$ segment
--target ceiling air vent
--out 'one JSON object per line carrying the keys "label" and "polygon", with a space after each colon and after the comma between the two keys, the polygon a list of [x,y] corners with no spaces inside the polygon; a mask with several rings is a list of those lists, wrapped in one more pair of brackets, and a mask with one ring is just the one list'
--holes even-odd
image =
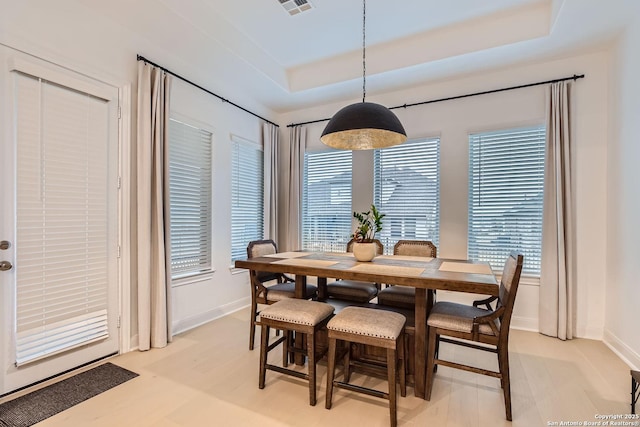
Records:
{"label": "ceiling air vent", "polygon": [[282,7],[286,10],[288,14],[292,16],[312,9],[312,5],[306,0],[278,0]]}

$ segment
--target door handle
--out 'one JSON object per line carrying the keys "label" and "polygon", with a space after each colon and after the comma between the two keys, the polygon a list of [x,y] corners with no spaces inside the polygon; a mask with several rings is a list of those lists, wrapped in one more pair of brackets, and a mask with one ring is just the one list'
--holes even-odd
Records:
{"label": "door handle", "polygon": [[11,243],[9,241],[3,240],[1,241],[0,242],[0,250],[6,250],[10,248],[11,247]]}
{"label": "door handle", "polygon": [[0,261],[0,271],[7,271],[11,269],[12,268],[12,264],[8,261]]}

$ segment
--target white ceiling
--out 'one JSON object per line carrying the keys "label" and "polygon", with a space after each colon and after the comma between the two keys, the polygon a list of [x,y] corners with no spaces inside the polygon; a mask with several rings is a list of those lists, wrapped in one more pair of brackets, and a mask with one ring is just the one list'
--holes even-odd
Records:
{"label": "white ceiling", "polygon": [[[77,0],[83,6],[161,45],[165,55],[148,58],[208,88],[224,88],[222,95],[234,101],[236,91],[248,91],[251,98],[279,113],[324,102],[349,101],[362,96],[362,0],[309,0],[313,9],[291,17],[276,0],[113,0],[107,1]],[[637,0],[394,0],[368,0],[366,17],[367,59],[367,94],[378,93],[449,77],[539,60],[569,55],[600,47],[612,41],[628,21],[631,13],[640,13]],[[209,76],[225,79],[224,86]]]}

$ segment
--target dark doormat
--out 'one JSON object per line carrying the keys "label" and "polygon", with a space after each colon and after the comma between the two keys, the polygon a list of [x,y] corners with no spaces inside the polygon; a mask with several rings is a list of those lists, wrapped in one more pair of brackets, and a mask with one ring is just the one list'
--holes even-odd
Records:
{"label": "dark doormat", "polygon": [[0,405],[0,427],[25,427],[30,426],[127,381],[139,375],[111,363],[107,363],[41,389],[7,402]]}

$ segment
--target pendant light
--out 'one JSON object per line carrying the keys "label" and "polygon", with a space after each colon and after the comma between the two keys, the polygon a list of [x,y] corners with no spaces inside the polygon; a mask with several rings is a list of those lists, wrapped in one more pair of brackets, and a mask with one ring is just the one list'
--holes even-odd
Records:
{"label": "pendant light", "polygon": [[407,139],[406,133],[400,121],[394,113],[387,108],[379,104],[366,102],[366,37],[366,0],[363,0],[363,45],[362,52],[363,74],[363,93],[362,102],[349,105],[336,112],[326,126],[320,138],[324,144],[336,149],[357,150],[372,149],[388,147],[402,143]]}

